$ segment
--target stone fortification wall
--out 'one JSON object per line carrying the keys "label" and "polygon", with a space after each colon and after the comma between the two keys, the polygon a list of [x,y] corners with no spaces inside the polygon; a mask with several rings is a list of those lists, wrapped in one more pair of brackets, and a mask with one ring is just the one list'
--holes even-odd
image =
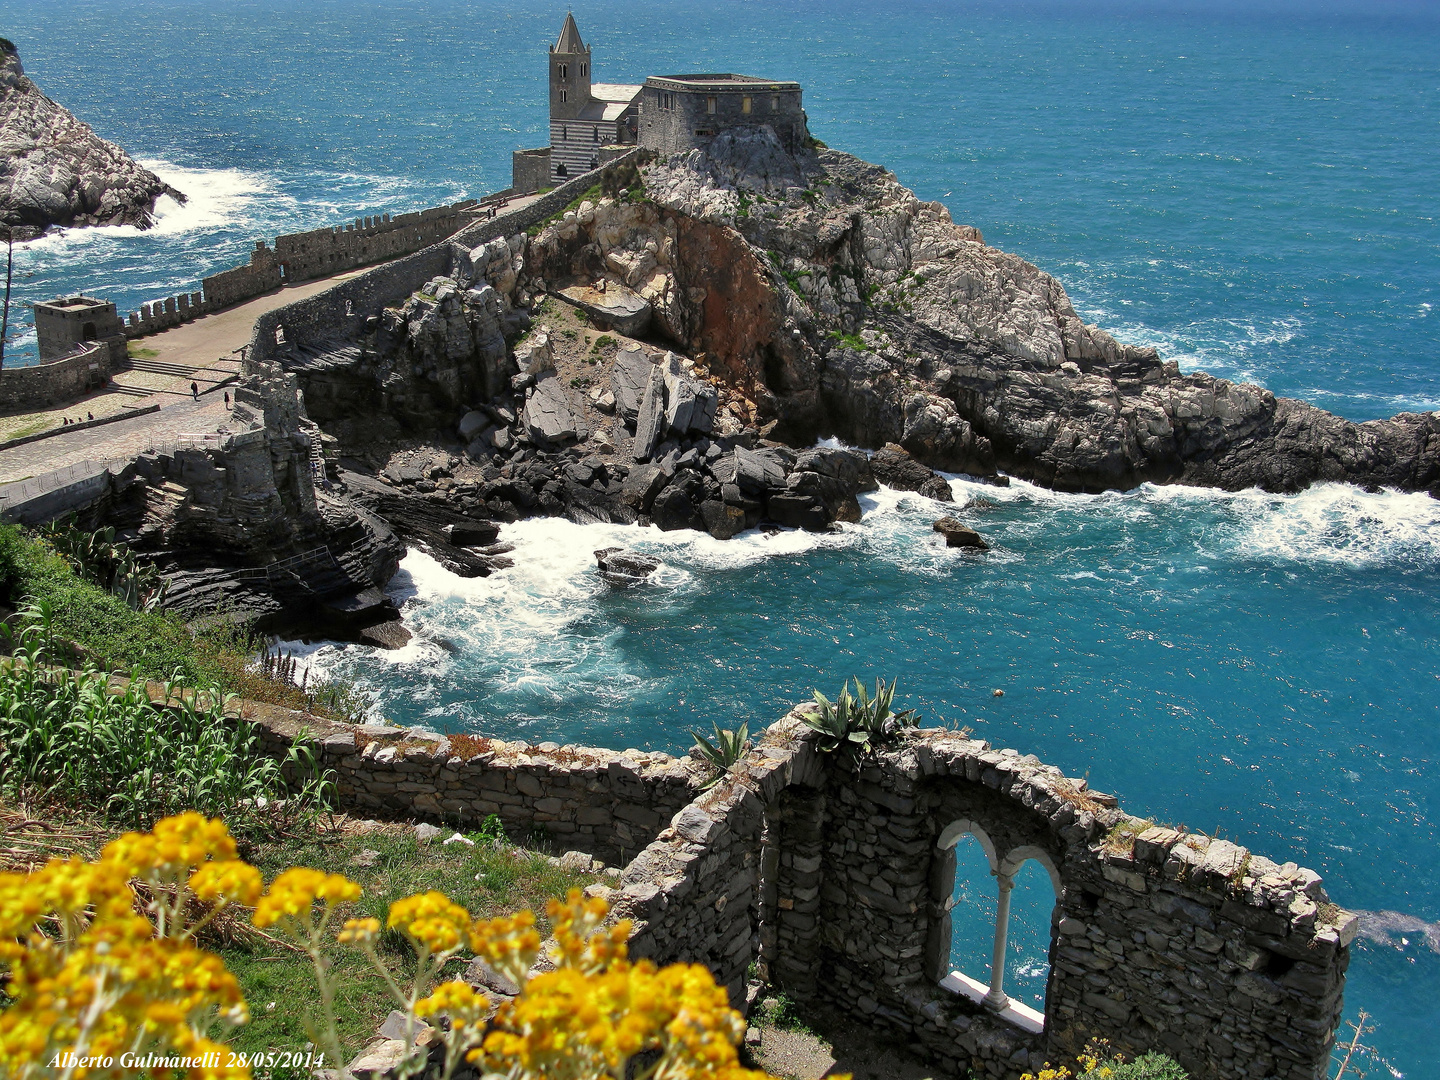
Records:
{"label": "stone fortification wall", "polygon": [[528,194],[550,185],[550,146],[540,148],[515,150],[512,154],[512,185],[515,192],[522,194]]}
{"label": "stone fortification wall", "polygon": [[433,278],[449,274],[455,247],[469,249],[498,238],[509,238],[545,221],[608,176],[648,159],[648,152],[637,147],[601,167],[560,186],[529,204],[471,224],[455,235],[411,255],[388,262],[313,296],[263,314],[257,321],[249,355],[258,359],[273,360],[280,354],[281,343],[322,345],[354,338],[366,320],[407,297]]}
{"label": "stone fortification wall", "polygon": [[439,242],[472,222],[481,211],[475,199],[392,217],[388,214],[359,218],[345,225],[277,236],[273,249],[258,240],[249,263],[202,279],[202,292],[185,293],[148,303],[129,315],[124,333],[131,339],[168,329],[208,313],[222,310],[281,287],[397,258]]}
{"label": "stone fortification wall", "polygon": [[75,351],[61,358],[29,366],[0,369],[0,410],[10,412],[43,407],[63,401],[74,401],[92,389],[105,384],[112,374],[113,358],[111,345],[103,340],[76,347]]}
{"label": "stone fortification wall", "polygon": [[[494,812],[514,838],[548,837],[557,847],[582,849],[609,861],[633,856],[610,895],[615,916],[635,920],[632,954],[659,962],[704,962],[741,1006],[751,967],[798,998],[900,1036],[931,1059],[940,1075],[1012,1078],[1073,1055],[1097,1037],[1129,1056],[1156,1049],[1175,1057],[1195,1080],[1321,1080],[1326,1074],[1357,919],[1328,901],[1318,876],[1291,863],[1280,865],[1230,842],[1159,827],[1124,814],[1113,799],[1029,757],[948,731],[921,731],[856,770],[817,749],[798,712],[775,724],[721,782],[702,792],[703,769],[667,755],[499,742],[401,729],[327,724],[274,709],[258,718],[276,749],[287,747],[306,723],[323,765],[336,771],[343,806],[467,824]],[[1046,868],[1056,891],[1044,1013],[1018,1006],[987,981],[986,957],[962,959],[963,974],[950,971],[950,924],[955,915],[955,844],[970,835],[981,843],[1002,898],[1026,861]]]}
{"label": "stone fortification wall", "polygon": [[560,850],[581,850],[610,863],[623,863],[648,845],[672,817],[695,798],[701,782],[689,759],[632,750],[620,751],[456,737],[397,727],[335,724],[261,705],[255,718],[273,749],[284,750],[304,730],[313,741],[321,766],[335,771],[339,806],[363,813],[416,816],[463,827],[475,827],[491,814],[498,815],[512,838],[526,842],[540,835]]}

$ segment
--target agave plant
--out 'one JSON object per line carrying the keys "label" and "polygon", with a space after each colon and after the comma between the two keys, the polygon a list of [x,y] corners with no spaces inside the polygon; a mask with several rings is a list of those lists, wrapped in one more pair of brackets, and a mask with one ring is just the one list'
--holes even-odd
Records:
{"label": "agave plant", "polygon": [[716,722],[712,723],[714,738],[713,743],[697,732],[690,732],[696,741],[691,753],[718,771],[704,787],[713,787],[743,756],[749,747],[748,738],[748,724],[742,724],[737,730],[721,729]]}
{"label": "agave plant", "polygon": [[165,599],[169,584],[154,566],[142,564],[126,544],[116,542],[113,525],[90,533],[78,527],[76,514],[72,513],[64,519],[47,526],[40,532],[48,544],[71,564],[80,575],[122,599],[132,610],[149,612],[158,609]]}
{"label": "agave plant", "polygon": [[857,763],[894,739],[903,730],[917,726],[918,714],[912,708],[893,714],[891,708],[898,679],[893,679],[887,687],[883,679],[877,679],[873,698],[859,678],[855,676],[853,695],[847,682],[833,703],[818,690],[812,691],[819,710],[803,717],[805,724],[819,733],[817,748],[823,752],[837,753]]}

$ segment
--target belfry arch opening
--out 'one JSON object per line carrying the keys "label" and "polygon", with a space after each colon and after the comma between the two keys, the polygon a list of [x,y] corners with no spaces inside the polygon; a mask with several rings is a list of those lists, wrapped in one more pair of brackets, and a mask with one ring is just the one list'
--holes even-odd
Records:
{"label": "belfry arch opening", "polygon": [[937,839],[935,894],[943,909],[931,938],[931,974],[943,987],[973,1000],[1027,1031],[1043,1031],[1045,992],[1050,972],[1049,956],[1061,886],[1058,869],[1046,850],[1025,844],[1000,854],[988,833],[977,823],[962,819],[949,824]]}

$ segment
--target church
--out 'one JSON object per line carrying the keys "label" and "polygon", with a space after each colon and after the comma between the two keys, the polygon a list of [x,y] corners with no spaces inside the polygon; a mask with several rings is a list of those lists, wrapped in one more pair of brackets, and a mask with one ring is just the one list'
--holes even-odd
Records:
{"label": "church", "polygon": [[733,74],[691,74],[648,77],[643,84],[594,82],[591,49],[585,45],[572,14],[567,14],[558,39],[549,49],[549,146],[513,152],[513,189],[518,194],[554,187],[601,165],[637,144],[667,155],[702,147],[723,130],[768,126],[789,151],[798,151],[809,139],[800,83]]}

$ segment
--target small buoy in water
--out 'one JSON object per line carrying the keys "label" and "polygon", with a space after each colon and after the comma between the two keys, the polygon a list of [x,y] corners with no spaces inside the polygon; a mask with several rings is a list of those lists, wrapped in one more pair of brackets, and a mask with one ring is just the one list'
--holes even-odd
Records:
{"label": "small buoy in water", "polygon": [[997,689],[992,690],[992,696],[998,698],[1005,696],[1005,693],[1003,689]]}

